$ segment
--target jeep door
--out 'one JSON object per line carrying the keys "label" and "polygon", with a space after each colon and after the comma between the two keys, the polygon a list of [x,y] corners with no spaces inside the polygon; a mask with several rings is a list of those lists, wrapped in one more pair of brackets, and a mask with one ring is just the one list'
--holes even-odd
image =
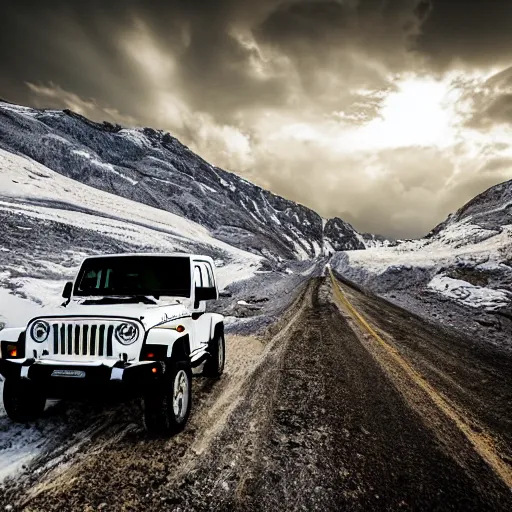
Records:
{"label": "jeep door", "polygon": [[[205,312],[206,310],[206,301],[199,301],[194,306],[192,317],[193,319],[194,339],[195,337],[194,347],[191,346],[191,351],[197,350],[199,348],[206,349],[209,341],[210,341],[211,325],[211,315]],[[194,261],[194,284],[197,289],[204,288],[210,288],[215,286],[213,279],[213,273],[208,263]]]}

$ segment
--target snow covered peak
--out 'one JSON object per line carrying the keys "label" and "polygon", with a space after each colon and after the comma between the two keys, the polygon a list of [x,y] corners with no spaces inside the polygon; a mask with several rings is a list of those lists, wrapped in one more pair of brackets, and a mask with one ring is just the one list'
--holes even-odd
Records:
{"label": "snow covered peak", "polygon": [[457,211],[450,219],[453,223],[466,219],[470,219],[472,223],[481,225],[490,229],[505,225],[512,223],[512,179],[494,186],[488,189],[474,198]]}
{"label": "snow covered peak", "polygon": [[[446,236],[446,232],[463,231],[472,230],[476,229],[494,234],[501,232],[504,226],[512,225],[512,179],[494,186],[488,189],[475,197],[450,216],[443,222],[437,226],[425,238],[440,237]],[[467,237],[466,242],[470,243],[474,241],[471,237]],[[472,225],[472,229],[467,227]]]}
{"label": "snow covered peak", "polygon": [[356,250],[365,249],[366,247],[362,236],[348,223],[339,218],[329,219],[325,224],[324,231],[324,244],[328,252],[331,248],[335,251],[350,250]]}

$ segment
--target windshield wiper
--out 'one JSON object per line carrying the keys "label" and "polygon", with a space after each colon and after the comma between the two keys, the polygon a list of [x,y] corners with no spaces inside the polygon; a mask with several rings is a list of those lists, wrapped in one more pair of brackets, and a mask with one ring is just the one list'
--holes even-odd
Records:
{"label": "windshield wiper", "polygon": [[157,304],[156,300],[144,295],[131,295],[133,296],[117,297],[104,297],[96,299],[91,298],[84,300],[83,305],[108,304],[130,304],[143,303],[149,305],[153,305]]}

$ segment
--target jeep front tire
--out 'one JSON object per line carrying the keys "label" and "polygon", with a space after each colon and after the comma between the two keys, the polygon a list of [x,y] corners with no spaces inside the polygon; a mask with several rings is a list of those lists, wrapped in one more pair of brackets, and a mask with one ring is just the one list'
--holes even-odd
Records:
{"label": "jeep front tire", "polygon": [[7,378],[4,383],[3,394],[3,403],[8,417],[13,421],[23,423],[37,419],[44,411],[46,402],[46,398],[32,381],[27,379]]}
{"label": "jeep front tire", "polygon": [[191,411],[192,399],[192,374],[189,363],[184,362],[174,362],[169,365],[167,373],[162,380],[156,383],[146,394],[144,398],[144,420],[147,431],[154,435],[165,436],[170,436],[181,432],[185,426]]}

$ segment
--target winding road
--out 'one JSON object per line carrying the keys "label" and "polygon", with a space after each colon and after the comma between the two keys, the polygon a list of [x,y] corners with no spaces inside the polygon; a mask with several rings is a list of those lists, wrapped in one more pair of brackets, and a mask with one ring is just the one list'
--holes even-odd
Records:
{"label": "winding road", "polygon": [[216,384],[202,378],[195,381],[194,411],[186,431],[172,440],[149,439],[140,427],[138,403],[120,406],[74,450],[72,441],[62,450],[62,438],[18,478],[2,486],[0,504],[16,510],[247,510],[394,510],[512,510],[512,358],[426,322],[401,309],[344,283],[331,274],[309,280],[290,309],[263,337],[228,336],[226,375]]}

